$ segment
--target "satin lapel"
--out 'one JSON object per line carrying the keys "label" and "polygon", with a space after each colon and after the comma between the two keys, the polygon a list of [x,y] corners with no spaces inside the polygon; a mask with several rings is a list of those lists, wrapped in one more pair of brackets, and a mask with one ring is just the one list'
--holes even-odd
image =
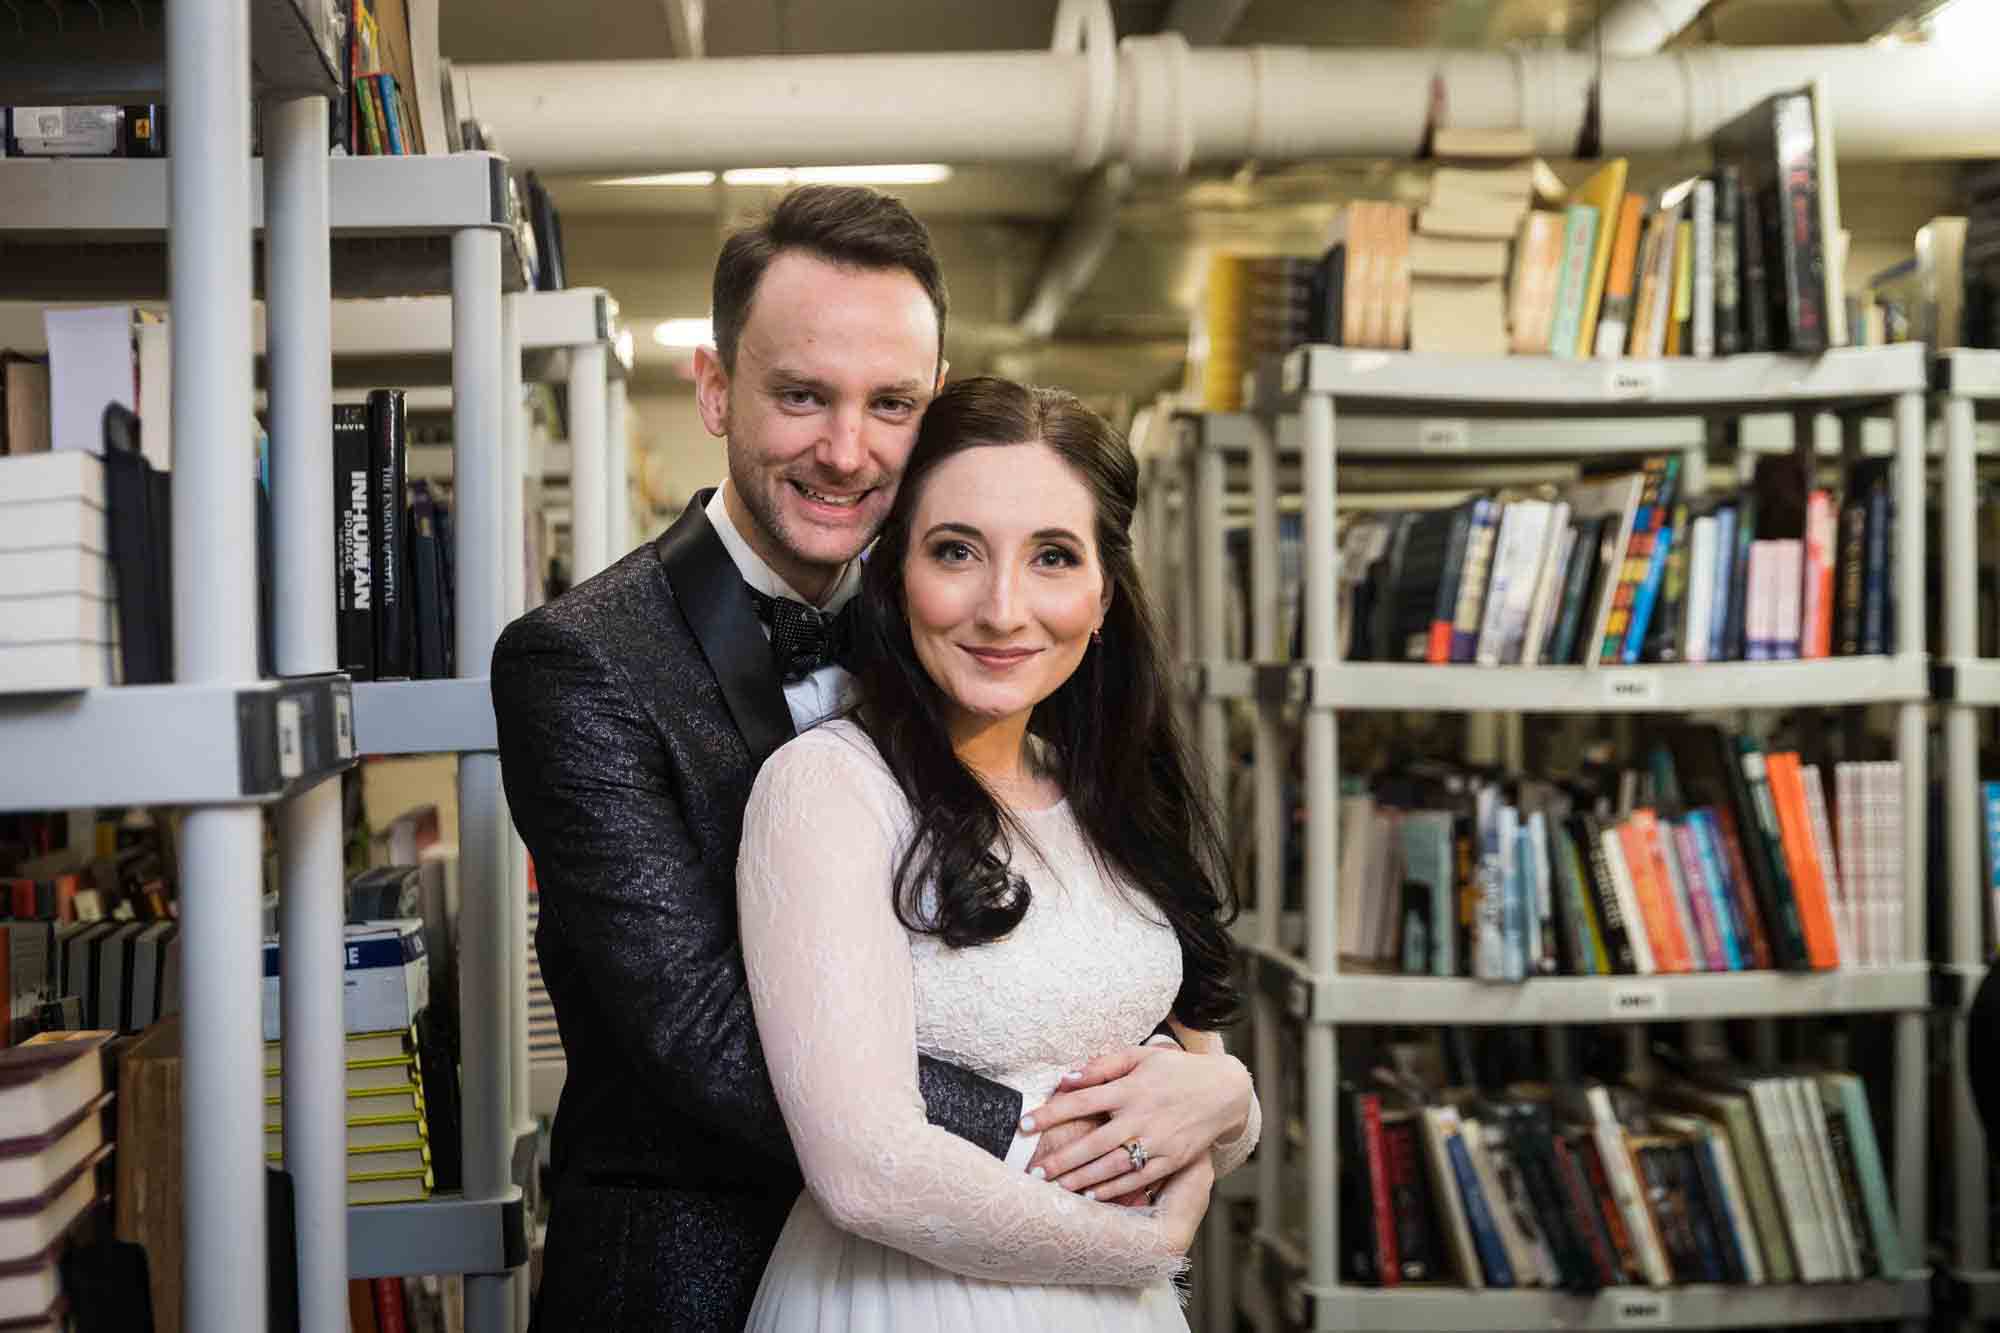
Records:
{"label": "satin lapel", "polygon": [[733,720],[758,765],[795,733],[785,700],[770,645],[758,621],[740,573],[703,512],[713,491],[702,491],[695,496],[684,513],[656,543],[656,552],[687,622],[723,694]]}

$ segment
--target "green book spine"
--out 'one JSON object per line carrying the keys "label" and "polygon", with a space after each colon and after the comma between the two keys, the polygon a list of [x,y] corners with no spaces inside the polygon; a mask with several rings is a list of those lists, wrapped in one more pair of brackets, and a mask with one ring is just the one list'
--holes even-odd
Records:
{"label": "green book spine", "polygon": [[1581,333],[1581,326],[1590,280],[1598,211],[1594,206],[1578,204],[1567,208],[1565,218],[1565,238],[1549,345],[1553,356],[1575,358]]}
{"label": "green book spine", "polygon": [[1843,1108],[1861,1194],[1882,1276],[1889,1279],[1902,1276],[1905,1270],[1900,1231],[1890,1198],[1884,1167],[1865,1090],[1859,1077],[1845,1073],[1820,1074],[1819,1082],[1827,1098]]}

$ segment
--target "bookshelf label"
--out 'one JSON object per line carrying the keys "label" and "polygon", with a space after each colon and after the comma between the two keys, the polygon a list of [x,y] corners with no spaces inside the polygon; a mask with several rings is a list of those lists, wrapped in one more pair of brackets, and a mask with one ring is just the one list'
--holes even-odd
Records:
{"label": "bookshelf label", "polygon": [[1667,1006],[1664,989],[1656,984],[1621,984],[1614,987],[1610,993],[1609,1008],[1611,1017],[1616,1020],[1646,1019],[1664,1015]]}
{"label": "bookshelf label", "polygon": [[1608,397],[1619,400],[1641,400],[1653,398],[1659,392],[1661,372],[1659,365],[1645,362],[1621,363],[1613,364],[1606,372],[1605,391]]}
{"label": "bookshelf label", "polygon": [[1660,678],[1657,672],[1642,670],[1610,670],[1602,673],[1603,698],[1605,702],[1623,705],[1658,703],[1661,692]]}
{"label": "bookshelf label", "polygon": [[1299,392],[1303,381],[1307,355],[1306,350],[1300,349],[1293,352],[1284,359],[1281,376],[1282,392],[1289,395]]}
{"label": "bookshelf label", "polygon": [[1422,420],[1419,425],[1417,445],[1419,453],[1460,453],[1469,451],[1471,446],[1470,423],[1466,418],[1435,418]]}
{"label": "bookshelf label", "polygon": [[1619,1328],[1646,1328],[1667,1326],[1672,1323],[1670,1299],[1666,1294],[1647,1292],[1615,1295],[1613,1299],[1613,1326]]}
{"label": "bookshelf label", "polygon": [[356,752],[353,735],[351,695],[344,692],[336,692],[333,696],[336,748],[337,757],[343,759],[352,758]]}
{"label": "bookshelf label", "polygon": [[304,770],[302,736],[302,708],[296,699],[279,698],[275,704],[276,746],[280,777],[288,781],[301,777]]}

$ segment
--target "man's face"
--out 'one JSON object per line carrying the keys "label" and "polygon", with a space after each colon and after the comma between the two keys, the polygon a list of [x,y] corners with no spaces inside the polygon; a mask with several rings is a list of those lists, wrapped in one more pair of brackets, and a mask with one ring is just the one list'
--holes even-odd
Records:
{"label": "man's face", "polygon": [[758,554],[805,597],[823,600],[844,565],[866,548],[885,518],[923,413],[942,377],[936,311],[920,283],[907,271],[841,267],[801,252],[784,252],[773,261],[762,276],[738,342],[733,374],[706,348],[697,353],[698,402],[709,432],[727,437],[730,514]]}

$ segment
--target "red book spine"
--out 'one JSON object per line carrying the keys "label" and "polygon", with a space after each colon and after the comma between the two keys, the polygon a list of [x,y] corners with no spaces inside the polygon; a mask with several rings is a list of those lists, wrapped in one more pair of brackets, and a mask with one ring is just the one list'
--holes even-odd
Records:
{"label": "red book spine", "polygon": [[371,1283],[376,1309],[378,1325],[381,1333],[408,1333],[408,1323],[402,1279],[391,1277],[374,1278]]}
{"label": "red book spine", "polygon": [[1600,1280],[1606,1285],[1615,1284],[1618,1276],[1614,1260],[1598,1227],[1593,1225],[1592,1211],[1595,1207],[1587,1176],[1579,1167],[1568,1145],[1560,1135],[1551,1135],[1550,1139],[1555,1157],[1559,1182],[1569,1207],[1571,1228],[1586,1245]]}
{"label": "red book spine", "polygon": [[[1636,1281],[1642,1271],[1636,1250],[1608,1180],[1608,1176],[1594,1140],[1586,1134],[1579,1137],[1574,1148],[1575,1155],[1580,1158],[1591,1197],[1604,1221],[1605,1232],[1615,1253],[1615,1265],[1621,1281]],[[1559,1138],[1558,1143],[1567,1143]]]}
{"label": "red book spine", "polygon": [[1361,1094],[1357,1099],[1361,1115],[1364,1144],[1367,1155],[1377,1247],[1377,1272],[1382,1286],[1400,1286],[1401,1273],[1381,1116],[1380,1099],[1376,1093]]}

